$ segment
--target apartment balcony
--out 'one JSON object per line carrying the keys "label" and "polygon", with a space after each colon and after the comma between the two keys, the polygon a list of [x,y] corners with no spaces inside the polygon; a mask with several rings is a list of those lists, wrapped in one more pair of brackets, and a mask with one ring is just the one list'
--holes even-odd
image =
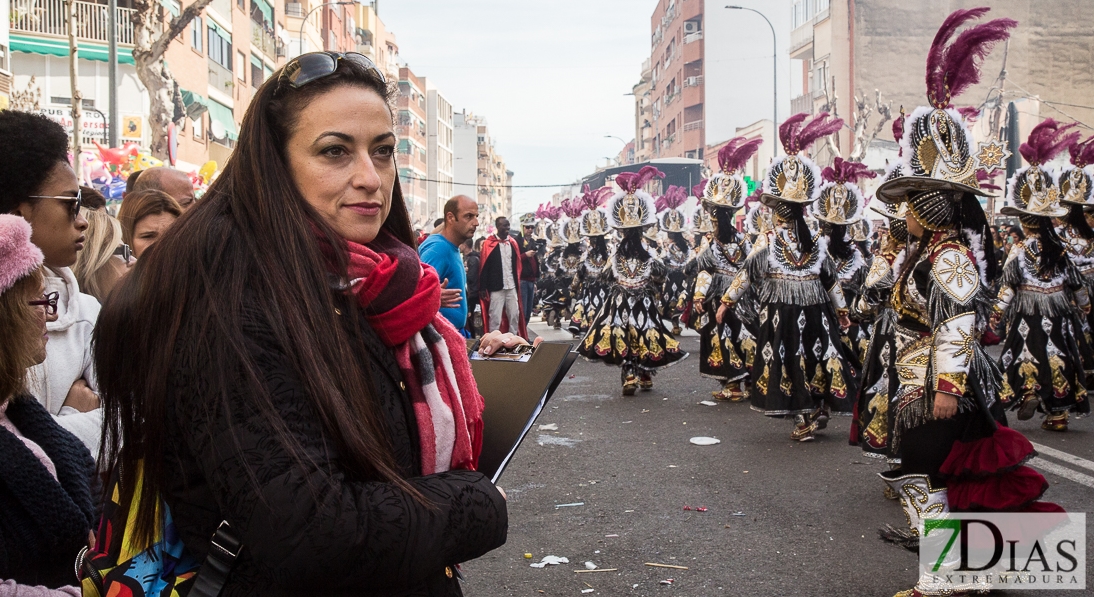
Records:
{"label": "apartment balcony", "polygon": [[210,89],[213,89],[229,96],[233,96],[233,87],[235,83],[232,71],[213,61],[207,61],[208,67],[208,85]]}
{"label": "apartment balcony", "polygon": [[802,95],[795,97],[791,99],[791,113],[794,114],[803,113],[812,114],[814,107],[814,100],[812,92],[807,92]]}
{"label": "apartment balcony", "polygon": [[251,20],[251,42],[252,46],[259,49],[268,57],[274,60],[277,58],[277,48],[278,44],[273,31],[269,29],[262,23]]}
{"label": "apartment balcony", "polygon": [[684,36],[683,41],[684,45],[689,44],[703,39],[703,31],[692,33]]}
{"label": "apartment balcony", "polygon": [[285,15],[290,17],[303,18],[306,12],[303,4],[298,2],[287,2],[285,8]]}
{"label": "apartment balcony", "polygon": [[[68,32],[67,23],[68,19],[67,2],[63,0],[12,0],[10,10],[11,31],[67,38]],[[76,1],[77,39],[108,43],[109,15],[107,6],[90,2]],[[133,46],[134,30],[131,16],[134,10],[126,8],[117,8],[115,14],[117,25],[117,42],[122,45]]]}
{"label": "apartment balcony", "polygon": [[700,120],[689,122],[684,124],[683,129],[684,132],[687,132],[695,130],[702,130],[704,120]]}
{"label": "apartment balcony", "polygon": [[809,20],[792,31],[789,49],[789,54],[792,59],[808,59],[812,57],[813,53],[813,48],[814,30],[813,21]]}
{"label": "apartment balcony", "polygon": [[696,75],[698,76],[686,77],[684,80],[684,87],[697,87],[702,86],[703,82],[703,75]]}

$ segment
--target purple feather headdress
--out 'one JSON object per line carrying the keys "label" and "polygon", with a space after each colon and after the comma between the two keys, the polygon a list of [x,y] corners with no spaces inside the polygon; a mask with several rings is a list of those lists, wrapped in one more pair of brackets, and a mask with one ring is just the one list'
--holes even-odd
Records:
{"label": "purple feather headdress", "polygon": [[659,213],[671,209],[676,209],[683,205],[687,200],[686,192],[684,188],[676,185],[670,185],[665,194],[658,198],[655,204],[656,211]]}
{"label": "purple feather headdress", "polygon": [[904,126],[906,118],[903,105],[901,106],[899,112],[899,117],[895,119],[892,125],[892,131],[894,139],[898,145],[898,157],[901,157],[903,153],[903,147],[901,143],[905,132]]}
{"label": "purple feather headdress", "polygon": [[1026,142],[1019,147],[1019,151],[1030,165],[1039,165],[1051,160],[1063,150],[1077,141],[1081,135],[1077,130],[1065,135],[1065,131],[1077,126],[1077,122],[1062,126],[1050,117],[1032,129]]}
{"label": "purple feather headdress", "polygon": [[976,175],[979,188],[983,190],[999,191],[1003,190],[998,185],[992,184],[993,179],[995,178],[996,174],[988,174],[985,170],[977,170]]}
{"label": "purple feather headdress", "polygon": [[960,9],[950,14],[938,30],[929,51],[926,64],[926,82],[928,99],[934,108],[943,109],[949,107],[952,99],[980,81],[980,65],[995,43],[1006,40],[1018,22],[1005,18],[997,19],[967,28],[950,44],[951,39],[960,27],[983,16],[991,10],[987,6],[969,9]]}
{"label": "purple feather headdress", "polygon": [[696,197],[701,197],[704,195],[707,184],[709,179],[703,178],[699,184],[692,187],[692,195]]}
{"label": "purple feather headdress", "polygon": [[1077,140],[1069,146],[1070,162],[1077,167],[1082,168],[1090,164],[1094,163],[1094,136],[1092,136],[1082,141]]}
{"label": "purple feather headdress", "polygon": [[845,161],[840,157],[836,157],[833,165],[825,168],[822,172],[822,176],[826,181],[844,183],[856,183],[863,178],[874,178],[877,174],[871,171],[866,165],[858,162]]}
{"label": "purple feather headdress", "polygon": [[763,193],[762,186],[758,185],[755,190],[750,196],[746,198],[745,202],[745,206],[749,207],[754,204],[760,202]]}
{"label": "purple feather headdress", "polygon": [[763,142],[762,138],[758,138],[750,140],[744,137],[735,137],[718,151],[718,162],[722,172],[729,173],[741,169],[756,152],[758,148]]}
{"label": "purple feather headdress", "polygon": [[631,194],[638,190],[655,177],[660,178],[664,178],[665,174],[653,166],[645,166],[637,172],[624,172],[616,176],[615,183],[626,193]]}
{"label": "purple feather headdress", "polygon": [[544,203],[539,205],[535,213],[535,217],[538,219],[544,219],[548,218],[548,203]]}
{"label": "purple feather headdress", "polygon": [[843,126],[844,120],[837,118],[830,121],[828,112],[823,112],[802,127],[801,123],[809,116],[804,113],[797,114],[791,117],[779,127],[781,143],[788,155],[794,155],[809,148],[812,143],[819,139],[836,132]]}
{"label": "purple feather headdress", "polygon": [[580,217],[583,210],[582,202],[582,198],[574,198],[561,201],[561,209],[562,213],[571,218],[576,218]]}

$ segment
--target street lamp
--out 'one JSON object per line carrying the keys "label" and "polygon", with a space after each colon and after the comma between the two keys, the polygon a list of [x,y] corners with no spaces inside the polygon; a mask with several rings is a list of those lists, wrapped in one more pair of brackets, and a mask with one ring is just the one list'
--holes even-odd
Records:
{"label": "street lamp", "polygon": [[[768,18],[761,12],[752,8],[735,5],[726,5],[725,9],[742,10],[751,11],[761,16],[767,23],[771,30],[773,41],[773,120],[773,125],[776,131],[779,124],[777,113],[777,55],[778,57],[776,34],[773,26]],[[778,143],[775,143],[774,155],[777,155]]]}
{"label": "street lamp", "polygon": [[624,145],[625,148],[626,146],[629,142],[617,136],[611,135],[605,135],[604,138],[613,138],[621,141]]}
{"label": "street lamp", "polygon": [[318,5],[309,10],[303,17],[299,33],[299,38],[300,54],[304,54],[303,47],[303,32],[308,19],[312,13],[325,6],[336,5],[352,5],[356,2],[348,1],[337,1],[333,2],[325,2]]}

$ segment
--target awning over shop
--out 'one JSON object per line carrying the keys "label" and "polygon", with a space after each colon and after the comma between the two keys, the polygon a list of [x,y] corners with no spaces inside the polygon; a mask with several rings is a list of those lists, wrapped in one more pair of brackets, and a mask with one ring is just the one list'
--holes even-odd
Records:
{"label": "awning over shop", "polygon": [[[33,36],[26,36],[13,33],[10,36],[10,50],[18,52],[31,53],[61,57],[69,57],[69,48],[67,40]],[[93,60],[105,62],[109,61],[108,46],[80,40],[78,51],[78,57],[87,60]],[[131,48],[118,47],[118,63],[134,65]]]}
{"label": "awning over shop", "polygon": [[218,122],[223,126],[228,138],[234,141],[238,139],[238,128],[235,122],[232,109],[214,100],[210,99],[207,104],[209,111],[211,121]]}
{"label": "awning over shop", "polygon": [[207,110],[209,102],[207,99],[198,94],[180,87],[180,93],[187,117],[193,120],[197,120],[203,112]]}

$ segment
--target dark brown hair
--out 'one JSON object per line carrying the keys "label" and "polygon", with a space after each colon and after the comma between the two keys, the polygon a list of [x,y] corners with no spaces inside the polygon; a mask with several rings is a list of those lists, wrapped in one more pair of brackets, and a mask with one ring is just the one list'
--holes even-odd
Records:
{"label": "dark brown hair", "polygon": [[[375,403],[369,372],[360,367],[357,355],[368,353],[362,338],[342,326],[334,308],[336,292],[330,282],[331,267],[344,278],[346,269],[345,243],[301,195],[291,178],[285,147],[298,117],[316,97],[342,86],[356,86],[375,91],[390,104],[394,89],[351,61],[341,60],[335,73],[297,89],[279,85],[280,70],[262,85],[243,119],[238,145],[220,177],[212,184],[202,201],[165,234],[109,297],[99,317],[93,344],[107,429],[100,462],[120,466],[122,507],[138,499],[137,537],[149,538],[159,522],[156,505],[169,473],[164,466],[168,378],[177,362],[203,363],[208,387],[202,407],[209,413],[228,409],[228,402],[242,394],[269,425],[271,440],[281,443],[299,464],[309,460],[274,405],[255,360],[245,348],[244,317],[259,317],[288,361],[348,476],[390,482],[422,499],[399,474]],[[396,179],[384,231],[413,247],[414,239],[404,201]],[[320,251],[319,236],[336,246],[335,264],[330,264]],[[143,467],[143,482],[137,495],[132,473]],[[246,388],[231,387],[242,371]],[[345,313],[353,323],[358,316],[353,308]]]}
{"label": "dark brown hair", "polygon": [[123,242],[131,246],[133,245],[133,237],[136,226],[145,217],[168,213],[172,214],[177,218],[181,216],[182,209],[174,198],[163,191],[148,189],[127,194],[123,199],[117,217],[122,227],[123,237]]}
{"label": "dark brown hair", "polygon": [[43,277],[40,269],[14,283],[12,287],[0,295],[0,338],[4,339],[0,344],[0,403],[16,393],[23,391],[27,369],[35,365],[35,355],[40,350],[42,338],[38,320],[36,319],[35,308],[27,304],[40,296]]}

